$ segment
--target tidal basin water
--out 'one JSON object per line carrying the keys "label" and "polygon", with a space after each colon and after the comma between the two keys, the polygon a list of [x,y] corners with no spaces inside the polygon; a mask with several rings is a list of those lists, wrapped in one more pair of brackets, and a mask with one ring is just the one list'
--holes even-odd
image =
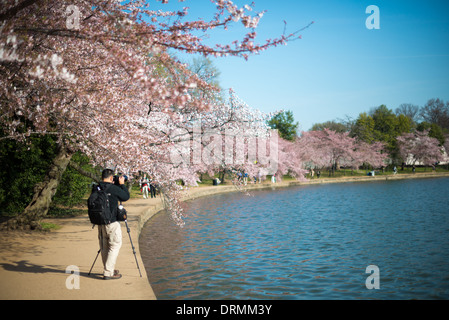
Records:
{"label": "tidal basin water", "polygon": [[[243,299],[449,299],[449,178],[437,178],[396,181],[313,185],[274,190],[255,191],[249,196],[239,193],[225,194],[199,199],[186,203],[186,226],[181,229],[174,225],[166,212],[153,217],[145,226],[140,237],[140,249],[149,280],[158,299]],[[370,264],[379,268],[379,289],[367,289],[367,278],[374,275],[365,271]]]}

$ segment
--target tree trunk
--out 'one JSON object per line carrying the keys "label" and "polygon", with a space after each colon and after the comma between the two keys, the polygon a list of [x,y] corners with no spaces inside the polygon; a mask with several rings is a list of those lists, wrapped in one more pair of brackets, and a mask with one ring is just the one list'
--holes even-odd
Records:
{"label": "tree trunk", "polygon": [[225,177],[226,171],[224,170],[220,173],[222,173],[221,178],[221,184],[224,184],[225,182]]}
{"label": "tree trunk", "polygon": [[130,193],[131,193],[134,182],[134,180],[129,179],[127,184],[127,188],[129,192]]}
{"label": "tree trunk", "polygon": [[62,177],[62,176],[71,160],[72,154],[68,152],[65,148],[61,147],[43,181],[37,184],[34,189],[34,195],[32,200],[29,205],[25,208],[24,212],[20,214],[17,218],[9,220],[7,224],[7,229],[29,228],[33,230],[40,228],[39,221],[40,220],[47,215],[52,199],[56,192]]}

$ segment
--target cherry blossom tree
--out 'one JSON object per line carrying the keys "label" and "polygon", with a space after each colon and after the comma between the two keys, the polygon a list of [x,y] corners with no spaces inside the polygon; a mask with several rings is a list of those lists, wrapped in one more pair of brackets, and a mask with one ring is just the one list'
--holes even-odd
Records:
{"label": "cherry blossom tree", "polygon": [[449,134],[447,134],[444,136],[445,140],[444,147],[447,155],[448,153],[449,155]]}
{"label": "cherry blossom tree", "polygon": [[376,168],[384,166],[385,162],[388,158],[388,154],[385,150],[385,144],[380,142],[367,143],[363,141],[359,141],[354,138],[350,137],[348,132],[338,132],[329,129],[305,132],[295,141],[294,153],[297,159],[301,159],[303,167],[318,168],[328,168],[335,171],[339,166],[350,167],[356,169],[363,164],[369,164]]}
{"label": "cherry blossom tree", "polygon": [[[145,171],[155,177],[164,189],[171,211],[177,212],[178,189],[173,180],[180,177],[189,182],[195,181],[195,170],[173,165],[168,151],[174,142],[170,135],[176,129],[187,127],[193,118],[213,113],[217,123],[226,122],[221,116],[212,95],[197,95],[194,90],[212,91],[217,89],[167,53],[168,49],[211,56],[235,56],[247,59],[251,55],[298,38],[297,32],[257,44],[255,29],[264,13],[252,13],[253,7],[246,5],[240,8],[229,0],[211,0],[216,10],[211,20],[188,20],[188,7],[177,11],[152,10],[152,1],[134,0],[122,2],[117,1],[83,0],[60,1],[52,0],[19,0],[15,1],[2,1],[0,12],[0,103],[3,138],[25,141],[32,135],[54,135],[58,140],[59,153],[43,182],[36,186],[34,199],[16,222],[26,224],[38,220],[46,214],[61,177],[75,152],[80,151],[89,156],[95,165],[112,166],[126,172]],[[205,33],[217,28],[226,29],[239,21],[249,30],[242,40],[228,44],[206,45],[198,32]]]}
{"label": "cherry blossom tree", "polygon": [[356,155],[356,143],[355,138],[351,138],[348,132],[338,133],[327,128],[321,131],[313,131],[303,132],[297,143],[297,146],[300,151],[303,161],[308,163],[312,166],[320,168],[329,168],[333,170],[342,165],[347,166],[353,166]]}
{"label": "cherry blossom tree", "polygon": [[[270,138],[272,134],[266,122],[272,116],[251,108],[238,97],[231,88],[227,103],[221,103],[211,107],[207,112],[184,114],[183,121],[176,124],[169,135],[174,143],[171,147],[170,153],[174,164],[184,167],[184,170],[190,170],[194,173],[203,172],[212,176],[224,170],[231,173],[235,173],[242,170],[253,171],[261,165],[253,165],[259,160],[262,164],[267,164],[266,157],[267,150],[273,149]],[[197,181],[191,181],[190,185],[195,185]]]}
{"label": "cherry blossom tree", "polygon": [[368,143],[364,141],[357,141],[356,145],[354,161],[354,168],[357,168],[364,164],[368,164],[375,168],[380,168],[386,166],[389,158],[389,154],[386,149],[386,144],[382,142],[378,141],[372,142],[373,143]]}
{"label": "cherry blossom tree", "polygon": [[279,158],[278,165],[278,170],[276,173],[277,180],[281,181],[283,175],[289,175],[300,181],[305,181],[308,170],[304,167],[306,166],[303,160],[303,158],[298,151],[297,146],[295,142],[280,138],[279,137],[278,150],[279,148],[278,157]]}
{"label": "cherry blossom tree", "polygon": [[427,130],[422,132],[416,131],[413,133],[407,133],[403,134],[397,138],[400,155],[405,163],[409,161],[414,165],[417,163],[421,163],[425,165],[430,165],[434,164],[443,160],[443,152],[442,147],[439,146],[439,141],[435,138],[428,136],[429,131]]}

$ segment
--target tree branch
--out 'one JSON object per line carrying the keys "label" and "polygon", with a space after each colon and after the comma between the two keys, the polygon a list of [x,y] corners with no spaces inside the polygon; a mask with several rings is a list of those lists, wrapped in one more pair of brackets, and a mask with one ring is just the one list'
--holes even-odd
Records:
{"label": "tree branch", "polygon": [[26,8],[27,7],[32,5],[40,1],[41,0],[25,0],[18,5],[11,8],[5,12],[1,14],[0,15],[0,21],[4,21],[10,19],[11,19],[20,11]]}
{"label": "tree branch", "polygon": [[74,161],[70,161],[69,166],[74,169],[82,175],[83,175],[93,180],[98,183],[100,182],[100,178],[94,174],[83,169],[76,163]]}

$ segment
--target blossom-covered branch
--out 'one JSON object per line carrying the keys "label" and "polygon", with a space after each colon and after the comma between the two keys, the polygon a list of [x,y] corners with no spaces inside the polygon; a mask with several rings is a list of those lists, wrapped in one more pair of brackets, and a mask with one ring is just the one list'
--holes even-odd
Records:
{"label": "blossom-covered branch", "polygon": [[[158,180],[172,201],[170,205],[176,208],[177,190],[175,179],[180,177],[192,183],[196,178],[195,170],[173,165],[170,159],[170,133],[177,128],[188,128],[194,119],[201,119],[205,128],[229,126],[239,122],[254,123],[255,112],[245,108],[234,108],[214,99],[214,95],[195,94],[199,90],[210,92],[218,89],[191,71],[167,52],[169,48],[184,52],[218,56],[230,55],[244,58],[293,39],[293,35],[282,35],[263,44],[255,44],[255,29],[263,13],[252,14],[253,7],[248,5],[239,8],[231,0],[214,0],[215,13],[209,23],[201,19],[189,20],[187,7],[177,11],[152,10],[155,1],[132,0],[128,1],[73,0],[67,1],[45,0],[2,1],[0,12],[0,106],[3,135],[15,139],[24,140],[35,134],[57,134],[61,155],[58,166],[63,171],[74,151],[81,151],[90,157],[94,163],[103,166],[111,165],[128,172],[145,171]],[[235,23],[242,23],[248,31],[245,37],[230,44],[207,45],[199,35],[219,28],[226,29]],[[37,215],[46,214],[46,208],[32,208]],[[41,192],[42,196],[51,197],[53,191]],[[147,110],[150,102],[153,109]]]}

